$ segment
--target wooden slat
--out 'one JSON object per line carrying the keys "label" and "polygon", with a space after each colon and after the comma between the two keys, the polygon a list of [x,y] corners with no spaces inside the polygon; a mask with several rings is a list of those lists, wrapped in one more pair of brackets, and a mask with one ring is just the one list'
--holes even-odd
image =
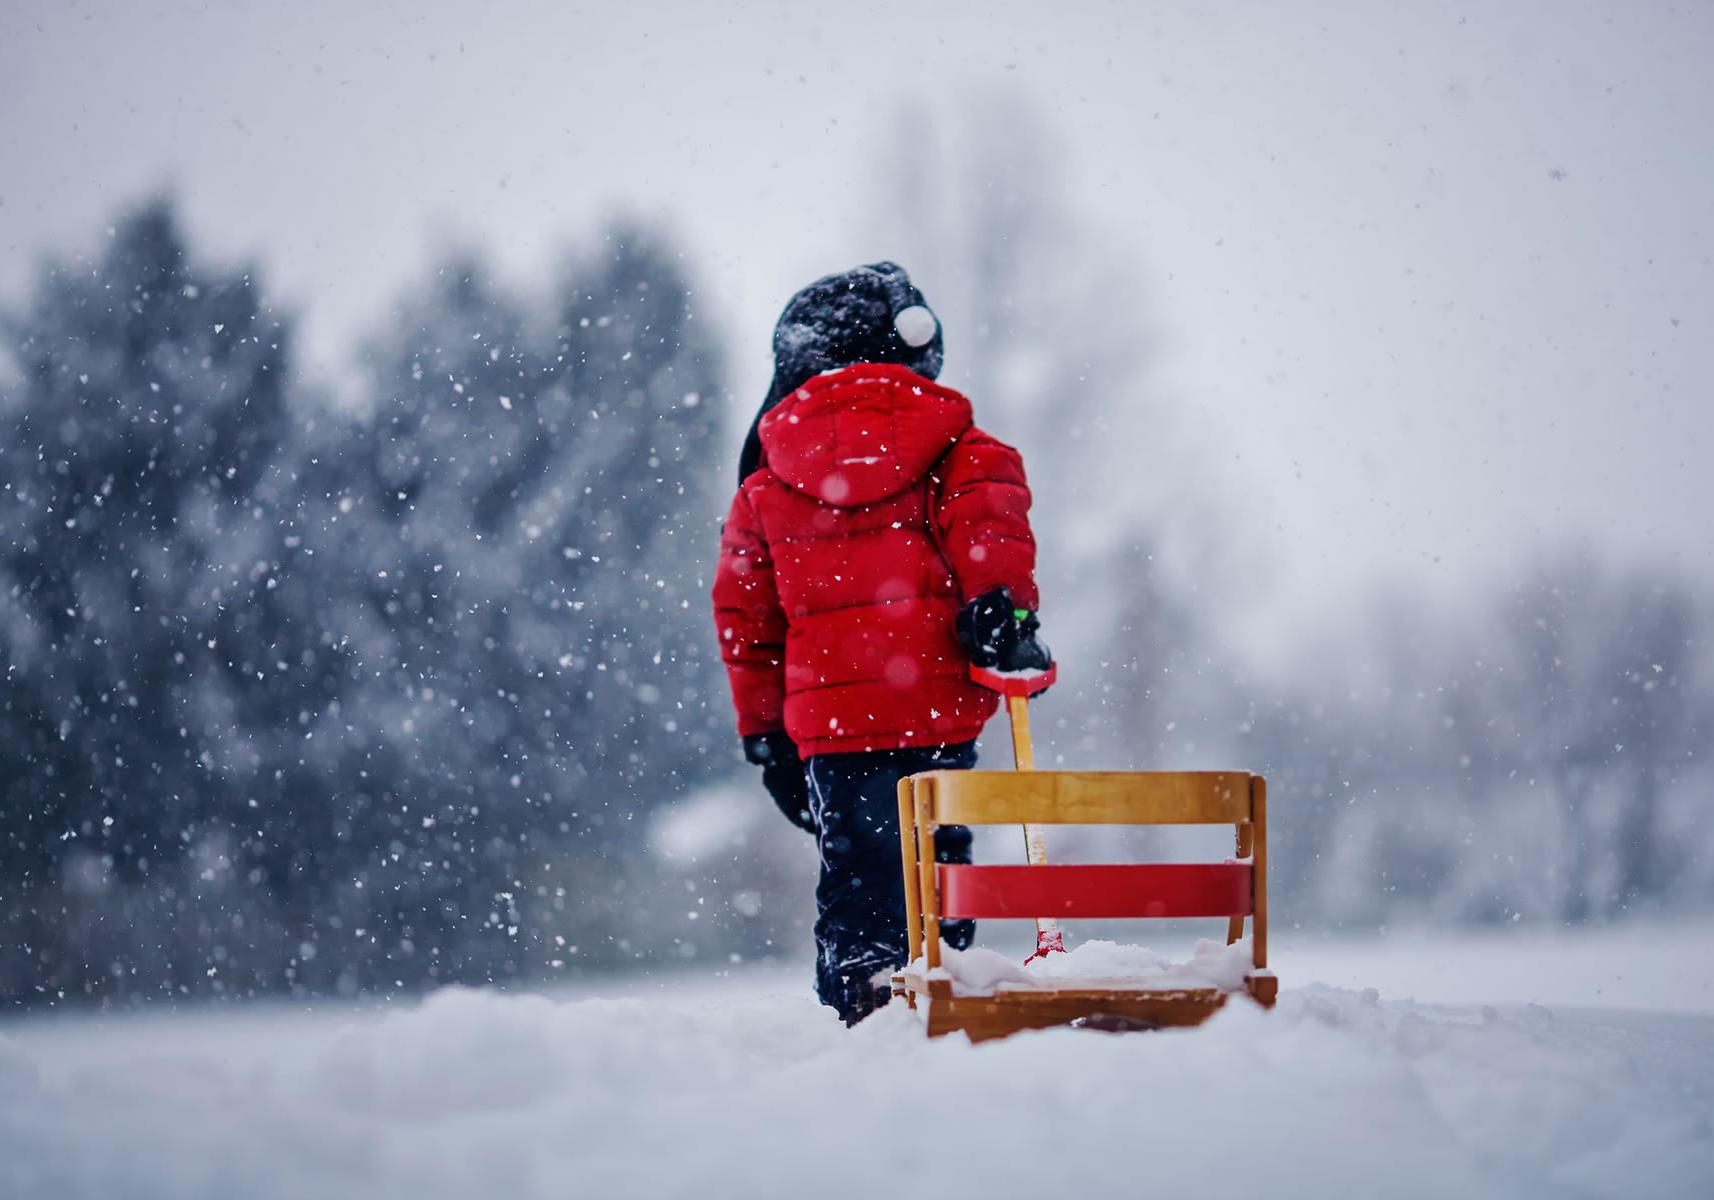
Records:
{"label": "wooden slat", "polygon": [[930,969],[938,968],[941,960],[940,949],[938,882],[935,870],[934,837],[936,826],[933,816],[936,781],[933,775],[926,777],[914,776],[915,823],[918,853],[920,920],[923,934],[924,960]]}
{"label": "wooden slat", "polygon": [[914,960],[922,954],[923,934],[914,795],[912,780],[908,777],[900,780],[897,789],[897,799],[907,923],[908,960]]}
{"label": "wooden slat", "polygon": [[1254,913],[1253,924],[1253,965],[1259,970],[1267,967],[1268,933],[1268,903],[1267,880],[1268,858],[1267,819],[1267,791],[1265,778],[1255,775],[1250,784],[1251,819],[1254,829],[1253,876]]}
{"label": "wooden slat", "polygon": [[1199,1025],[1225,1004],[1227,996],[1215,989],[1188,989],[1174,992],[1017,992],[978,997],[952,996],[931,1000],[925,1029],[930,1038],[963,1031],[972,1043],[1006,1036],[1024,1030],[1062,1025],[1078,1020],[1114,1020],[1145,1028]]}
{"label": "wooden slat", "polygon": [[[1056,1026],[1084,1018],[1099,1027],[1167,1027],[1199,1024],[1225,1005],[1229,995],[1215,988],[1140,989],[1113,982],[1090,980],[1067,981],[1067,986],[1050,990],[1003,989],[984,995],[956,995],[946,979],[928,981],[916,972],[905,972],[895,978],[911,999],[923,998],[928,1008],[925,1032],[931,1037],[962,1031],[973,1041],[1001,1037],[1023,1030]],[[1266,974],[1246,978],[1245,991],[1260,1007],[1272,1008],[1277,997],[1277,980]]]}
{"label": "wooden slat", "polygon": [[935,771],[914,778],[932,780],[932,820],[946,824],[1182,824],[1241,823],[1251,819],[1250,775],[1240,772],[1187,772]]}
{"label": "wooden slat", "polygon": [[[1253,825],[1247,821],[1236,826],[1236,856],[1241,859],[1251,858],[1253,852]],[[1228,931],[1228,945],[1233,944],[1243,937],[1245,921],[1243,914],[1230,917]]]}
{"label": "wooden slat", "polygon": [[1005,866],[940,865],[938,869],[940,915],[952,919],[1033,919],[1042,917],[1123,918],[1185,918],[1226,916],[1251,912],[1251,866],[1247,863],[1232,862],[1219,864],[1132,864]]}

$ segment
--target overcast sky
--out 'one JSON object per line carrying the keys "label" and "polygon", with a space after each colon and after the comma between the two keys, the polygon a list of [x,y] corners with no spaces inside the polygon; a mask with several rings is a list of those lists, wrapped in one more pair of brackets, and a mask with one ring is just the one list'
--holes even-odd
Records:
{"label": "overcast sky", "polygon": [[1714,442],[1714,153],[1714,5],[1511,4],[1407,5],[883,4],[80,4],[0,2],[0,294],[15,298],[46,251],[89,252],[121,202],[166,186],[177,192],[194,240],[220,257],[259,259],[277,299],[302,312],[312,371],[332,381],[349,371],[353,345],[449,237],[474,239],[522,283],[540,280],[570,242],[622,206],[667,218],[685,237],[712,311],[741,353],[736,383],[746,405],[763,388],[770,326],[786,296],[816,275],[891,252],[867,240],[880,150],[901,106],[926,118],[973,95],[1016,95],[1037,106],[1061,147],[1065,190],[1146,292],[1157,354],[1150,382],[1252,490],[1231,536],[1266,563],[1274,637],[1325,608],[1338,611],[1379,578],[1452,589],[1505,572],[1539,545],[1577,535],[1714,580],[1706,519],[1714,494],[1704,463]]}

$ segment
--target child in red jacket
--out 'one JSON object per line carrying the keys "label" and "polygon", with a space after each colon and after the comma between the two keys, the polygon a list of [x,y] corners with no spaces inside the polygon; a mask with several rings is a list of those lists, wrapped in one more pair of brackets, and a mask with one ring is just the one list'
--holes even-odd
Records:
{"label": "child in red jacket", "polygon": [[[969,681],[970,663],[1010,670],[1046,668],[1051,657],[1036,637],[1035,543],[1027,519],[1030,497],[1018,452],[974,427],[967,398],[934,382],[943,359],[940,324],[902,268],[883,262],[819,280],[792,297],[774,330],[775,380],[744,448],[738,492],[725,523],[712,600],[747,760],[760,765],[768,790],[787,817],[817,837],[820,851],[817,991],[851,1025],[888,999],[887,977],[905,961],[906,934],[896,803],[897,780],[918,771],[973,766],[976,737],[997,706],[996,696]],[[969,862],[970,832],[945,826],[935,840],[939,861]],[[970,924],[947,922],[941,932],[955,945],[969,944]]]}

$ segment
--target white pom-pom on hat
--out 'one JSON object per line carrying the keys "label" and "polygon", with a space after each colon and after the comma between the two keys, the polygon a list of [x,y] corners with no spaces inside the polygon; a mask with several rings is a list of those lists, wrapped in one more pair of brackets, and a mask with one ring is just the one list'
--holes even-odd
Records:
{"label": "white pom-pom on hat", "polygon": [[932,341],[938,330],[938,323],[933,313],[924,305],[912,305],[901,310],[894,318],[895,328],[903,341],[912,348],[922,347]]}

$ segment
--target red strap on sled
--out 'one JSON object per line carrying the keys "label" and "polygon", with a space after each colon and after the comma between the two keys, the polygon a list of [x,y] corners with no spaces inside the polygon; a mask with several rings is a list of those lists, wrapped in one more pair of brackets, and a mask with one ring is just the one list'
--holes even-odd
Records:
{"label": "red strap on sled", "polygon": [[1213,864],[1143,864],[974,866],[939,865],[940,916],[947,919],[1124,918],[1244,917],[1253,911],[1252,865],[1244,861]]}

